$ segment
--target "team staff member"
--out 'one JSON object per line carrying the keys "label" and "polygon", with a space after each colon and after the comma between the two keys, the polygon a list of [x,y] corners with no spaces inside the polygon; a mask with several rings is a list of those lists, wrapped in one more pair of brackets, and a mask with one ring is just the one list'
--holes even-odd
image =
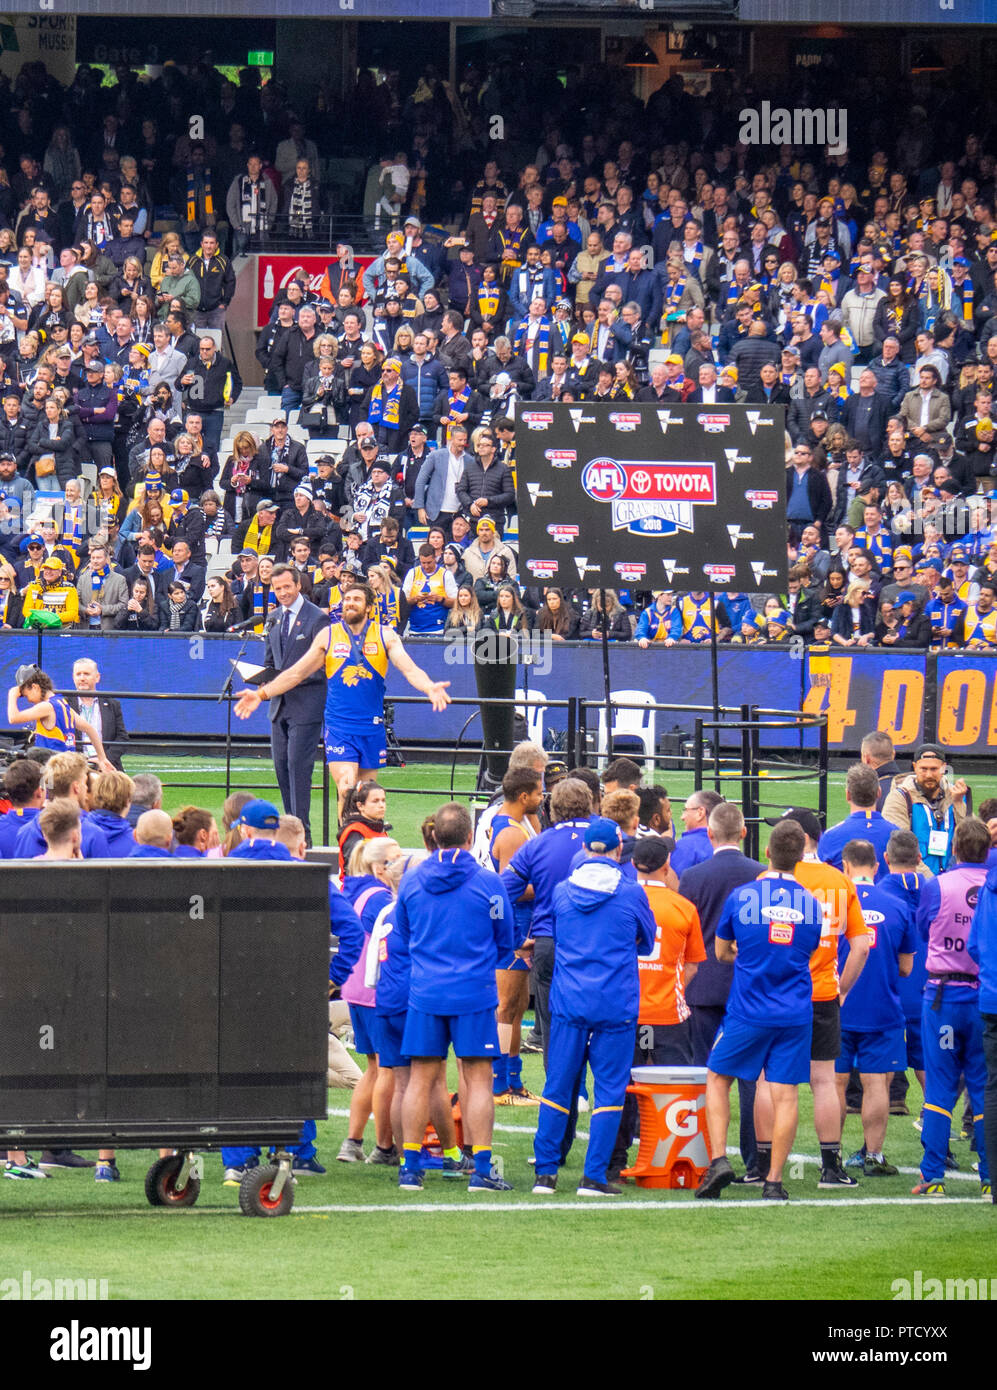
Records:
{"label": "team staff member", "polygon": [[[912,972],[900,979],[899,992],[905,1023],[905,1036],[907,1067],[913,1070],[923,1094],[925,1086],[924,1060],[921,1027],[923,994],[927,976],[926,964],[927,943],[916,930]],[[919,844],[912,832],[895,830],[887,846],[887,862],[891,872],[877,885],[898,901],[902,910],[909,909],[915,914],[922,889],[928,880],[928,876],[917,871],[921,861]],[[909,1113],[904,1103],[908,1089],[907,1071],[895,1075],[890,1087],[891,1112],[899,1102],[905,1115]]]}
{"label": "team staff member", "polygon": [[982,1023],[983,1045],[987,1073],[984,1103],[984,1126],[987,1160],[991,1173],[997,1166],[997,915],[997,868],[991,866],[978,900],[967,945],[968,954],[979,967],[979,1005]]}
{"label": "team staff member", "polygon": [[0,819],[0,859],[11,859],[15,840],[24,824],[38,816],[46,802],[46,794],[42,782],[43,770],[42,765],[32,759],[18,758],[7,767],[3,780],[3,796],[10,804],[10,808]]}
{"label": "team staff member", "polygon": [[[25,665],[18,668],[16,675],[17,684],[8,691],[8,722],[14,726],[34,724],[34,746],[59,751],[74,751],[77,731],[84,734],[92,744],[101,771],[114,770],[106,757],[100,733],[70,707],[65,698],[54,694],[54,686],[50,677],[36,666]],[[18,706],[18,698],[24,696],[31,708],[21,711]]]}
{"label": "team staff member", "polygon": [[845,797],[851,814],[836,825],[829,828],[820,838],[817,849],[820,860],[842,869],[842,852],[844,845],[853,840],[859,839],[871,842],[877,851],[877,881],[886,875],[885,848],[896,827],[875,809],[879,791],[879,779],[874,769],[860,762],[849,768],[846,777]]}
{"label": "team staff member", "polygon": [[621,1119],[633,1055],[640,994],[637,958],[652,952],[655,942],[655,921],[644,889],[620,871],[623,833],[615,821],[596,816],[583,833],[587,858],[554,890],[553,905],[557,945],[550,999],[550,1035],[546,1077],[534,1146],[536,1161],[534,1195],[553,1194],[574,1104],[586,1065],[591,1067],[594,1091],[583,1177],[576,1195],[594,1198],[620,1196],[621,1188],[607,1181],[607,1168]]}
{"label": "team staff member", "polygon": [[921,1137],[924,1153],[920,1167],[922,1180],[912,1189],[913,1195],[944,1196],[945,1163],[951,1131],[952,1111],[963,1076],[972,1106],[982,1194],[991,1196],[991,1184],[983,1131],[983,1100],[986,1078],[982,1025],[979,1008],[979,968],[967,949],[974,912],[987,874],[986,863],[991,841],[985,822],[969,816],[955,827],[953,850],[957,866],[928,881],[921,893],[917,916],[918,931],[928,940],[927,977],[922,1010],[922,1038],[924,1049],[926,1084]]}
{"label": "team staff member", "polygon": [[[497,1018],[501,1055],[493,1063],[493,1087],[496,1105],[535,1105],[537,1100],[522,1083],[521,1022],[529,1001],[529,964],[518,951],[498,965],[496,976],[499,999]],[[540,833],[538,813],[543,797],[543,777],[533,769],[508,770],[502,781],[503,802],[492,819],[489,831],[489,857],[493,868],[500,873],[506,868],[517,850]],[[514,929],[517,943],[529,939],[532,905],[528,899],[514,904]]]}
{"label": "team staff member", "polygon": [[[637,842],[631,861],[637,873],[637,881],[647,895],[656,926],[654,945],[649,955],[638,957],[640,992],[637,1039],[632,1065],[693,1065],[691,1010],[685,999],[685,987],[692,982],[706,954],[696,907],[666,885],[673,842],[670,837],[651,835]],[[615,1182],[627,1161],[627,1153],[634,1139],[638,1112],[635,1098],[628,1092],[607,1180]]]}
{"label": "team staff member", "polygon": [[[271,741],[272,755],[285,813],[295,815],[304,824],[307,843],[311,844],[310,819],[312,773],[322,729],[325,685],[319,670],[295,688],[270,700]],[[279,673],[288,670],[303,656],[328,623],[327,615],[303,596],[301,589],[301,574],[293,565],[279,564],[273,567],[270,584],[278,606],[267,632],[267,663]]]}
{"label": "team staff member", "polygon": [[[242,841],[230,853],[229,858],[254,862],[271,861],[296,862],[288,847],[276,838],[280,823],[280,814],[273,804],[264,800],[252,800],[245,805],[239,818],[233,823],[241,829]],[[301,1138],[297,1144],[286,1146],[293,1157],[292,1176],[325,1175],[326,1169],[317,1160],[314,1142],[317,1131],[314,1119],[306,1119],[303,1123]],[[238,1186],[247,1168],[257,1166],[260,1151],[257,1146],[222,1147],[221,1153],[224,1170],[223,1183],[227,1186]]]}
{"label": "team staff member", "polygon": [[765,1162],[763,1197],[769,1200],[788,1200],[781,1176],[796,1133],[798,1118],[798,1088],[808,1080],[812,1021],[810,962],[820,943],[823,926],[822,905],[793,876],[807,845],[802,828],[789,818],[774,827],[766,851],[770,869],[754,882],[740,886],[729,896],[716,929],[716,957],[735,966],[724,1023],[708,1060],[706,1110],[711,1153],[715,1155],[696,1193],[698,1199],[716,1199],[736,1175],[725,1153],[730,1116],[729,1092],[734,1077],[756,1080],[764,1069],[771,1095],[773,1122]]}
{"label": "team staff member", "polygon": [[[108,859],[110,855],[105,835],[86,812],[89,802],[88,770],[86,761],[80,753],[62,751],[49,759],[44,768],[43,781],[50,799],[67,799],[75,801],[81,812],[82,859]],[[23,824],[14,842],[11,859],[32,859],[45,852],[46,844],[40,825],[40,817],[34,817]]]}
{"label": "team staff member", "polygon": [[502,881],[513,904],[529,900],[531,889],[533,906],[530,941],[532,945],[534,1002],[536,1019],[542,1043],[546,1068],[550,1028],[549,997],[554,965],[554,928],[553,897],[556,886],[568,876],[572,860],[583,846],[584,832],[591,818],[592,798],[588,787],[578,778],[568,777],[554,787],[550,799],[551,829],[523,845],[515,854],[502,875]]}
{"label": "team staff member", "polygon": [[[820,1188],[856,1187],[856,1180],[846,1172],[841,1161],[842,1120],[833,1066],[840,1052],[840,1007],[861,971],[870,945],[856,890],[842,872],[817,860],[816,849],[820,834],[820,822],[810,809],[792,807],[776,824],[793,819],[805,834],[805,852],[794,869],[795,878],[821,903],[824,914],[824,927],[818,951],[811,963],[813,1010],[810,1084],[813,1095],[815,1128],[821,1152]],[[763,1082],[756,1092],[755,1120],[759,1154],[764,1158],[767,1139],[773,1129],[767,1089]],[[840,936],[847,936],[850,946],[848,959],[840,980],[838,973],[838,945]]]}
{"label": "team staff member", "polygon": [[427,696],[433,709],[439,713],[450,703],[449,682],[435,682],[410,658],[396,632],[369,615],[377,609],[375,595],[367,584],[354,580],[343,589],[341,621],[331,622],[315,637],[307,653],[292,666],[256,689],[241,692],[234,711],[240,719],[249,718],[265,699],[272,699],[294,689],[324,666],[327,684],[325,711],[325,748],[331,776],[338,789],[341,809],[348,790],[361,779],[376,778],[377,769],[387,763],[383,713],[387,666],[390,660],[413,687]]}
{"label": "team staff member", "polygon": [[[889,1085],[892,1074],[906,1068],[903,1010],[899,993],[899,978],[910,975],[913,966],[916,938],[914,905],[878,889],[874,882],[879,863],[876,847],[870,842],[856,839],[847,843],[842,850],[843,872],[855,886],[871,943],[864,968],[841,1008],[842,1042],[835,1068],[842,1118],[844,1124],[848,1081],[853,1067],[858,1070],[863,1089],[861,1113],[864,1142],[862,1150],[864,1176],[896,1176],[899,1170],[885,1161],[883,1153],[889,1114]],[[839,966],[844,971],[849,951],[848,938],[840,938]]]}
{"label": "team staff member", "polygon": [[479,866],[470,852],[474,829],[466,807],[451,802],[438,810],[433,825],[438,852],[402,880],[396,905],[394,932],[411,957],[411,985],[401,1052],[411,1058],[411,1071],[403,1106],[404,1162],[398,1178],[400,1190],[421,1191],[421,1148],[430,1109],[430,1097],[445,1070],[450,1044],[461,1063],[467,1096],[464,1112],[472,1141],[474,1168],[467,1190],[472,1193],[511,1190],[511,1185],[493,1172],[491,1139],[493,1130],[492,1061],[498,1053],[495,969],[515,948],[512,907],[498,874]]}

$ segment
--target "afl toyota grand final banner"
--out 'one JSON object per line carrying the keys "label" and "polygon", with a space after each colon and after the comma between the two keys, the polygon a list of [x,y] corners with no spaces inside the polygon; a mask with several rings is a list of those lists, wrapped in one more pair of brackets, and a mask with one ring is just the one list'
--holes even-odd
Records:
{"label": "afl toyota grand final banner", "polygon": [[517,413],[517,476],[521,564],[537,583],[593,587],[735,591],[778,590],[786,584],[784,408],[623,403],[525,403]]}

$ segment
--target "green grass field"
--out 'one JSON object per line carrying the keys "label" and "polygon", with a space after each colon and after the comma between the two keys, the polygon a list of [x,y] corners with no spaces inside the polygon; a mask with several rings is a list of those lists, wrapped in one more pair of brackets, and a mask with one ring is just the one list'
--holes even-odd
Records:
{"label": "green grass field", "polygon": [[[787,1169],[788,1207],[762,1203],[758,1189],[728,1189],[719,1203],[696,1203],[688,1192],[627,1188],[623,1197],[605,1205],[576,1199],[587,1117],[553,1201],[530,1195],[533,1109],[498,1109],[494,1151],[515,1191],[471,1199],[460,1184],[429,1174],[421,1197],[399,1195],[394,1169],[340,1164],[334,1160],[347,1126],[348,1092],[329,1092],[329,1117],[319,1125],[318,1151],[329,1175],[298,1181],[293,1214],[278,1221],[251,1220],[239,1214],[236,1191],[222,1187],[220,1157],[207,1155],[200,1201],[189,1210],[167,1211],[147,1206],[142,1185],[152,1152],[119,1153],[122,1183],[96,1186],[89,1172],[60,1172],[44,1183],[0,1182],[0,1277],[107,1278],[111,1298],[190,1299],[346,1298],[495,1299],[890,1299],[892,1280],[912,1277],[915,1269],[937,1278],[993,1275],[995,1208],[981,1202],[967,1142],[953,1144],[964,1174],[950,1178],[944,1201],[911,1198],[921,1143],[909,1117],[890,1119],[886,1156],[904,1170],[896,1179],[867,1179],[851,1194],[819,1193],[810,1094],[803,1089],[796,1158]],[[419,821],[442,799],[427,791],[449,789],[449,766],[412,765],[385,773],[390,819],[401,844],[417,845]],[[197,784],[164,792],[167,810],[192,801],[219,813],[224,796],[224,763],[178,756],[153,759],[125,757],[127,771],[154,771],[165,781]],[[771,779],[763,798],[777,808],[793,803],[816,805],[816,786]],[[274,788],[272,769],[264,760],[237,759],[233,779],[262,791]],[[691,774],[661,773],[677,810],[692,785]],[[844,814],[843,774],[833,774],[829,790],[830,820]],[[525,1083],[536,1093],[543,1087],[540,1059],[525,1058]],[[845,1154],[862,1142],[859,1120],[849,1117],[845,1130]],[[976,801],[997,791],[997,778],[972,778]],[[390,795],[399,784],[420,788],[423,795]],[[470,789],[474,773],[462,769],[457,786]],[[921,1096],[914,1082],[908,1101],[915,1114]],[[313,824],[322,823],[316,796]]]}
{"label": "green grass field", "polygon": [[[587,1128],[585,1115],[555,1198],[533,1198],[528,1163],[535,1110],[498,1108],[494,1149],[514,1192],[470,1198],[462,1185],[428,1173],[421,1196],[399,1194],[395,1170],[334,1161],[347,1124],[348,1093],[331,1091],[329,1120],[319,1124],[318,1154],[330,1173],[297,1182],[294,1211],[286,1218],[265,1222],[239,1214],[236,1190],[223,1187],[220,1157],[207,1155],[200,1199],[190,1210],[165,1211],[147,1206],[141,1185],[153,1153],[120,1153],[121,1184],[97,1186],[87,1171],[57,1173],[46,1182],[0,1184],[0,1277],[104,1278],[113,1299],[265,1299],[277,1294],[296,1298],[545,1299],[890,1299],[890,1283],[919,1269],[936,1278],[990,1275],[993,1271],[995,1208],[981,1202],[967,1142],[953,1146],[966,1175],[950,1178],[944,1201],[909,1197],[921,1145],[910,1118],[892,1117],[885,1153],[906,1172],[894,1179],[868,1179],[849,1195],[818,1192],[809,1092],[802,1092],[797,1160],[787,1169],[788,1207],[762,1203],[758,1189],[729,1188],[718,1203],[699,1203],[684,1191],[625,1189],[624,1197],[605,1204],[575,1198]],[[527,1057],[524,1078],[534,1091],[542,1086],[540,1059]],[[847,1119],[845,1148],[860,1144],[859,1120]],[[915,1084],[909,1099],[913,1109],[920,1097]]]}

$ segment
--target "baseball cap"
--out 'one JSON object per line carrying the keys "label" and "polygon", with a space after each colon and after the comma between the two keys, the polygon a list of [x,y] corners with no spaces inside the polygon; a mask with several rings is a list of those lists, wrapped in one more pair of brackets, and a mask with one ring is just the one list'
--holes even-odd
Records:
{"label": "baseball cap", "polygon": [[420,220],[417,216],[410,214],[405,220],[403,224],[404,227],[413,226],[420,229],[422,225]]}
{"label": "baseball cap", "polygon": [[589,823],[584,835],[584,847],[596,853],[607,853],[621,846],[623,842],[622,831],[616,822],[604,817],[596,817]]}
{"label": "baseball cap", "polygon": [[827,420],[827,413],[823,409],[819,409],[812,412],[811,417],[811,422],[816,419]]}
{"label": "baseball cap", "polygon": [[85,372],[103,375],[105,368],[105,364],[100,358],[85,365]]}
{"label": "baseball cap", "polygon": [[254,800],[246,804],[241,815],[235,824],[257,829],[277,829],[279,825],[280,815],[276,807],[268,801],[262,800]]}
{"label": "baseball cap", "polygon": [[39,536],[32,535],[27,537],[24,543],[26,549],[30,549],[34,547],[43,548],[45,543]]}
{"label": "baseball cap", "polygon": [[[115,468],[111,466],[107,466],[99,469],[99,476],[110,476],[115,478],[118,476]],[[2,454],[0,458],[4,457]]]}
{"label": "baseball cap", "polygon": [[581,343],[589,346],[589,337],[584,333],[577,333],[572,336],[571,342],[576,343]]}
{"label": "baseball cap", "polygon": [[822,833],[820,822],[814,811],[808,808],[794,807],[789,807],[778,817],[765,818],[765,823],[771,826],[778,825],[781,821],[792,820],[799,824],[809,838],[815,841],[819,840]]}
{"label": "baseball cap", "polygon": [[635,868],[646,873],[653,873],[665,865],[674,849],[674,840],[669,836],[650,835],[640,839],[634,849],[632,860]]}
{"label": "baseball cap", "polygon": [[894,601],[896,605],[902,605],[909,602],[916,602],[916,596],[909,590],[904,590],[897,594]]}
{"label": "baseball cap", "polygon": [[26,685],[37,681],[40,674],[40,669],[37,665],[30,663],[19,665],[16,671],[15,676],[15,683],[20,690]]}
{"label": "baseball cap", "polygon": [[257,553],[249,548],[247,548],[240,551],[238,557],[239,559],[246,558],[258,558]]}
{"label": "baseball cap", "polygon": [[359,447],[361,449],[378,448],[378,441],[372,436],[365,436],[360,440]]}
{"label": "baseball cap", "polygon": [[265,510],[279,510],[277,503],[271,499],[265,498],[260,501],[257,505],[255,511],[257,515]]}
{"label": "baseball cap", "polygon": [[567,207],[567,198],[563,195],[556,195],[552,201],[552,206],[560,206]]}
{"label": "baseball cap", "polygon": [[41,568],[55,570],[61,573],[65,567],[63,562],[59,557],[52,555],[48,555],[42,562]]}
{"label": "baseball cap", "polygon": [[12,453],[8,451],[3,451],[5,452],[0,453],[0,461],[16,460],[16,456]]}
{"label": "baseball cap", "polygon": [[409,434],[416,432],[420,433],[425,436],[428,434],[426,426],[421,421],[417,421],[410,427]]}
{"label": "baseball cap", "polygon": [[180,506],[189,502],[189,494],[182,489],[177,489],[172,490],[169,500],[172,505]]}
{"label": "baseball cap", "polygon": [[943,763],[947,763],[948,759],[946,753],[938,746],[934,744],[922,744],[916,751],[913,756],[914,763],[926,757],[937,759]]}
{"label": "baseball cap", "polygon": [[271,423],[271,427],[283,425],[286,426],[288,422],[282,414],[274,417]]}
{"label": "baseball cap", "polygon": [[684,360],[680,354],[674,353],[667,355],[665,359],[666,364],[675,364],[680,366],[684,366]]}

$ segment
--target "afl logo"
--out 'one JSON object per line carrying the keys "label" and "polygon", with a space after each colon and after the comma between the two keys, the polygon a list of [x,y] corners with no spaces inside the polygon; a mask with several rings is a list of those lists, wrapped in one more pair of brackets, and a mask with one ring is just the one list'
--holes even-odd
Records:
{"label": "afl logo", "polygon": [[591,461],[585,468],[582,475],[582,485],[587,494],[595,500],[606,502],[614,501],[622,496],[626,488],[626,476],[624,470],[615,460],[608,458],[598,458]]}

